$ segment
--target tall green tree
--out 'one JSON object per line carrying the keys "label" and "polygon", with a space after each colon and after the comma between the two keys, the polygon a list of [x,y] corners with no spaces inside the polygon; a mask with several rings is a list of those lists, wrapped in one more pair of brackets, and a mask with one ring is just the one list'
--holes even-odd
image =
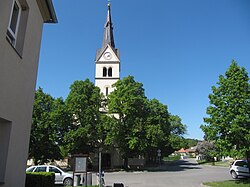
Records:
{"label": "tall green tree", "polygon": [[187,143],[184,137],[187,131],[187,128],[185,124],[183,124],[181,119],[178,115],[174,115],[170,114],[169,120],[170,124],[170,136],[169,141],[170,145],[168,149],[169,149],[170,153],[176,150],[187,147]]}
{"label": "tall green tree", "polygon": [[113,142],[119,147],[122,155],[125,161],[123,166],[127,167],[128,157],[138,154],[142,153],[145,148],[145,142],[144,144],[145,136],[146,132],[144,126],[146,119],[146,104],[147,100],[144,91],[142,83],[136,82],[132,76],[128,76],[123,79],[118,81],[114,84],[115,90],[109,95],[108,102],[108,111],[113,117],[116,121],[111,128],[113,130],[108,132],[107,136],[109,143]]}
{"label": "tall green tree", "polygon": [[215,86],[212,87],[212,94],[209,94],[210,105],[207,109],[208,117],[204,118],[204,122],[207,124],[200,126],[205,133],[207,139],[213,141],[217,150],[219,150],[221,155],[229,155],[235,157],[246,157],[250,150],[250,93],[249,78],[247,73],[245,69],[238,66],[236,62],[232,60],[232,63],[229,68],[226,72],[224,76],[220,75],[219,78],[219,82],[217,82],[217,87]]}
{"label": "tall green tree", "polygon": [[156,160],[157,154],[157,150],[160,149],[162,154],[165,154],[168,149],[169,145],[170,131],[169,115],[167,106],[162,104],[157,99],[153,99],[148,101],[147,110],[148,111],[147,120],[145,124],[146,137],[145,141],[146,147],[146,153],[149,160],[150,161]]}
{"label": "tall green tree", "polygon": [[58,135],[57,137],[58,130],[53,116],[56,109],[55,100],[50,95],[43,92],[42,88],[40,88],[35,92],[35,97],[33,111],[31,131],[30,142],[29,153],[29,157],[34,159],[36,164],[42,164],[47,162],[50,160],[58,159],[62,158],[58,141]]}
{"label": "tall green tree", "polygon": [[216,154],[216,150],[214,146],[213,142],[210,142],[205,140],[201,142],[198,142],[197,146],[197,150],[196,151],[204,157],[201,159],[204,159],[208,161],[214,161],[214,157],[218,156]]}
{"label": "tall green tree", "polygon": [[68,156],[68,152],[66,148],[66,143],[64,138],[70,129],[71,120],[71,116],[69,111],[63,99],[61,98],[56,98],[53,103],[54,109],[51,113],[51,116],[53,121],[56,128],[55,137],[56,135],[56,141],[57,143],[60,147],[61,153],[64,158]]}
{"label": "tall green tree", "polygon": [[96,145],[97,141],[100,137],[99,136],[98,129],[102,129],[98,126],[101,125],[100,120],[100,114],[99,110],[102,102],[102,98],[100,93],[100,89],[93,84],[88,78],[84,81],[75,81],[70,87],[70,92],[65,102],[68,110],[71,117],[71,122],[69,127],[69,131],[67,133],[64,138],[65,142],[66,142],[68,151],[72,154],[81,153],[88,153],[92,151]]}

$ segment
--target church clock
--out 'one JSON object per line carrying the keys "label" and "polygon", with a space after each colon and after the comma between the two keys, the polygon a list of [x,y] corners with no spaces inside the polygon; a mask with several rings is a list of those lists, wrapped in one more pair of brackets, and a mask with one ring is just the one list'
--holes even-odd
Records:
{"label": "church clock", "polygon": [[106,60],[110,60],[112,58],[112,54],[109,52],[105,52],[103,55]]}

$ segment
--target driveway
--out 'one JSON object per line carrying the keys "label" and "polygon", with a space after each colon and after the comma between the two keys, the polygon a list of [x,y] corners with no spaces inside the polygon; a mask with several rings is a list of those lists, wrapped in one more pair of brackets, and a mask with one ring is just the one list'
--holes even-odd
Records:
{"label": "driveway", "polygon": [[[107,186],[111,186],[115,183],[122,183],[126,186],[131,187],[198,187],[202,186],[202,182],[217,181],[230,180],[231,178],[229,174],[229,168],[210,166],[198,165],[194,159],[187,159],[183,160],[180,160],[173,163],[171,165],[163,166],[156,168],[156,171],[132,172],[121,172],[105,173],[105,182]],[[93,184],[97,184],[95,178],[93,178]]]}

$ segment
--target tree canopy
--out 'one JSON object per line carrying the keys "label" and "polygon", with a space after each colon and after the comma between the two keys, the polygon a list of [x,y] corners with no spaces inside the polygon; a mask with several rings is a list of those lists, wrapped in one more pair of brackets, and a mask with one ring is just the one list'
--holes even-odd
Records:
{"label": "tree canopy", "polygon": [[145,141],[145,133],[144,124],[146,120],[145,118],[146,114],[146,98],[144,93],[143,84],[136,82],[132,76],[130,76],[118,81],[114,84],[115,90],[109,95],[108,102],[108,111],[113,117],[117,122],[112,124],[116,126],[111,127],[111,131],[109,131],[108,136],[109,140],[113,140],[118,146],[121,150],[122,155],[126,160],[130,156],[134,154],[142,153],[144,149],[145,143],[141,141]]}
{"label": "tree canopy", "polygon": [[67,143],[67,147],[68,151],[72,154],[81,153],[89,153],[95,146],[96,142],[98,139],[98,127],[100,124],[100,114],[99,110],[101,106],[101,98],[100,89],[87,79],[84,81],[75,81],[70,87],[70,92],[65,102],[71,117],[71,123],[68,131],[64,138]]}
{"label": "tree canopy", "polygon": [[113,85],[115,89],[108,97],[104,97],[99,88],[87,79],[84,81],[75,81],[70,87],[70,92],[65,101],[62,98],[54,99],[50,95],[43,93],[41,88],[38,89],[35,98],[30,146],[30,156],[47,163],[48,160],[60,158],[68,154],[88,153],[95,152],[98,147],[102,147],[109,146],[119,148],[120,155],[125,159],[124,166],[126,167],[128,163],[128,158],[135,157],[142,155],[149,159],[155,160],[158,148],[162,151],[162,155],[166,155],[177,149],[183,147],[183,136],[186,132],[186,126],[182,124],[180,117],[172,115],[168,112],[168,107],[156,99],[151,100],[146,97],[142,83],[136,82],[132,76],[128,76],[118,81]]}
{"label": "tree canopy", "polygon": [[[174,150],[178,150],[182,148],[190,148],[188,147],[188,143],[187,141],[183,136],[187,133],[187,129],[186,125],[183,124],[181,118],[177,115],[171,115],[169,116],[170,128],[170,136],[169,140],[170,144],[171,145],[169,149],[172,148],[172,152]],[[170,151],[171,153],[171,150]]]}
{"label": "tree canopy", "polygon": [[212,85],[212,94],[209,94],[210,105],[207,109],[208,117],[204,118],[204,122],[207,124],[200,126],[205,133],[207,139],[214,141],[215,146],[220,154],[232,156],[237,157],[245,157],[250,150],[250,93],[249,78],[247,73],[245,69],[238,66],[236,62],[232,61],[231,65],[224,75],[219,75],[219,82],[217,82],[217,87]]}
{"label": "tree canopy", "polygon": [[44,93],[40,87],[35,94],[35,99],[34,103],[32,121],[29,152],[29,157],[34,159],[36,164],[40,163],[41,164],[45,163],[49,160],[59,159],[62,158],[58,141],[59,141],[57,132],[58,132],[56,124],[55,126],[56,120],[56,108],[55,106],[56,100],[48,94]]}

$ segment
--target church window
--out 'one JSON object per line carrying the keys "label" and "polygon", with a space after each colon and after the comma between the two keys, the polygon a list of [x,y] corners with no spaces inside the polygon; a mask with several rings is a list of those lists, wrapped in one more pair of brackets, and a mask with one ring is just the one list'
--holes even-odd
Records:
{"label": "church window", "polygon": [[106,77],[107,75],[107,68],[105,66],[103,69],[103,77]]}
{"label": "church window", "polygon": [[106,86],[106,96],[108,96],[109,90],[108,86],[107,88]]}
{"label": "church window", "polygon": [[108,76],[111,77],[112,77],[112,70],[111,66],[108,70]]}

